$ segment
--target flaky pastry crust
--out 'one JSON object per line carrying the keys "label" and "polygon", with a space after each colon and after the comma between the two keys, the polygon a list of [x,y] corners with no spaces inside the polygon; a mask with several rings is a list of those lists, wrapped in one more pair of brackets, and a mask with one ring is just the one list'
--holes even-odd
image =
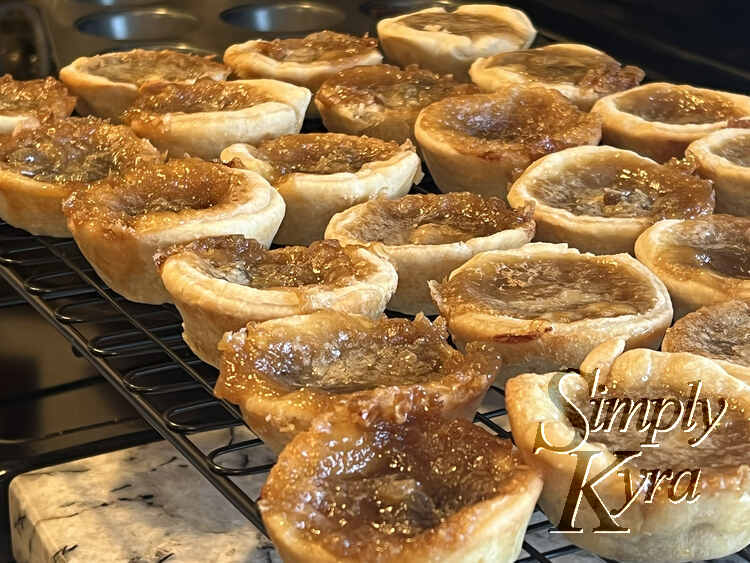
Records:
{"label": "flaky pastry crust", "polygon": [[[421,164],[414,147],[408,140],[399,146],[394,143],[389,147],[382,140],[331,133],[310,135],[300,135],[296,138],[302,143],[309,143],[309,147],[305,154],[314,156],[316,163],[330,157],[330,153],[323,153],[315,147],[349,143],[364,148],[357,154],[365,154],[366,144],[371,143],[382,149],[389,156],[363,159],[363,164],[354,171],[327,172],[324,165],[321,172],[293,171],[280,175],[273,165],[274,158],[263,155],[263,144],[258,152],[248,145],[237,144],[226,148],[221,154],[221,160],[261,174],[269,180],[284,198],[287,208],[287,213],[274,241],[278,244],[305,245],[323,238],[326,227],[332,216],[356,204],[379,197],[392,199],[405,195],[422,177]],[[275,146],[285,142],[283,137],[269,146]]]}
{"label": "flaky pastry crust", "polygon": [[412,13],[381,20],[376,27],[386,58],[403,67],[413,63],[442,74],[451,74],[458,80],[469,81],[468,71],[473,61],[481,57],[485,57],[503,52],[528,48],[536,36],[536,30],[527,16],[522,11],[504,6],[474,4],[476,5],[462,5],[449,14],[469,15],[488,21],[498,21],[507,25],[507,30],[485,33],[479,33],[475,36],[447,32],[438,25],[433,29],[415,29],[400,21],[418,14],[448,14],[444,7],[429,8]]}
{"label": "flaky pastry crust", "polygon": [[[389,262],[362,248],[356,247],[343,248],[331,241],[314,243],[308,248],[290,248],[264,251],[260,245],[236,235],[196,240],[170,249],[157,257],[163,283],[183,318],[183,338],[198,357],[212,365],[219,367],[220,356],[217,346],[224,332],[240,329],[250,322],[310,313],[322,309],[353,313],[378,318],[396,287],[396,272]],[[289,257],[288,262],[280,261],[279,266],[284,272],[277,282],[273,277],[259,286],[253,286],[254,271],[266,256],[275,255]],[[299,268],[306,269],[299,275],[315,278],[304,283],[299,279],[288,280]],[[302,254],[298,262],[292,254]]]}
{"label": "flaky pastry crust", "polygon": [[[591,111],[602,117],[602,139],[603,143],[631,150],[660,162],[665,162],[674,157],[681,157],[690,143],[714,131],[726,127],[729,119],[750,115],[750,97],[732,93],[667,83],[651,83],[607,96],[596,102]],[[673,123],[660,121],[658,116],[652,119],[647,119],[620,107],[633,101],[648,111],[655,95],[668,97],[673,96],[685,96],[688,100],[684,103],[675,103],[674,108],[694,110],[704,105],[703,97],[716,98],[728,115],[720,115],[713,119],[707,118],[696,123],[689,120],[685,123]],[[647,99],[648,101],[635,101],[634,97]]]}
{"label": "flaky pastry crust", "polygon": [[157,165],[134,167],[119,177],[106,180],[73,193],[62,205],[69,227],[80,250],[108,286],[131,301],[156,304],[169,302],[170,298],[154,264],[154,256],[160,250],[175,244],[209,236],[240,234],[247,238],[253,238],[268,247],[282,219],[285,209],[283,199],[262,177],[249,171],[235,170],[197,159],[183,159]]}
{"label": "flaky pastry crust", "polygon": [[[714,132],[691,143],[686,150],[686,155],[695,159],[700,175],[713,181],[716,192],[716,212],[748,217],[750,212],[750,162],[734,159],[728,154],[724,153],[722,149],[733,143],[750,145],[750,129],[744,128],[729,128]],[[743,150],[742,154],[750,154]]]}
{"label": "flaky pastry crust", "polygon": [[[611,338],[625,338],[628,347],[657,347],[672,319],[672,307],[667,290],[663,283],[642,264],[627,254],[600,256],[581,253],[565,244],[531,243],[516,249],[490,251],[479,254],[451,273],[445,283],[430,282],[431,292],[440,312],[446,319],[454,342],[460,346],[476,341],[483,342],[503,357],[504,363],[498,382],[503,382],[511,376],[526,372],[544,373],[554,369],[577,368],[592,349]],[[556,314],[550,318],[544,303],[550,303],[550,310],[565,310],[567,295],[574,300],[580,288],[571,286],[570,282],[554,291],[544,286],[544,293],[535,299],[541,308],[541,313],[518,315],[511,311],[506,313],[507,304],[489,305],[481,303],[485,299],[493,300],[492,296],[483,294],[481,289],[468,293],[458,285],[464,280],[469,282],[483,271],[536,260],[570,260],[581,268],[590,262],[617,272],[634,284],[639,284],[637,295],[630,295],[631,301],[643,299],[643,305],[627,307],[628,311],[611,313],[606,308],[602,314],[584,312],[568,319],[566,314]],[[527,280],[517,276],[509,281],[522,288]],[[608,297],[600,296],[600,304],[607,306]],[[543,268],[551,271],[548,262]]]}

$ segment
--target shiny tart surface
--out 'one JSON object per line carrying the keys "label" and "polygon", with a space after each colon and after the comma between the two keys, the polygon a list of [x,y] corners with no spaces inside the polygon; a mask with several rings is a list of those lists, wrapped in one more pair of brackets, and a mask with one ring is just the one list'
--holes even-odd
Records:
{"label": "shiny tart surface", "polygon": [[58,119],[68,117],[71,113],[75,105],[75,98],[69,95],[67,88],[59,81],[51,77],[24,81],[14,80],[10,74],[0,75],[0,115],[9,116],[31,115],[41,120],[48,115]]}
{"label": "shiny tart surface", "polygon": [[475,554],[483,548],[504,560],[513,560],[520,546],[519,529],[524,529],[539,488],[538,476],[521,462],[509,441],[496,438],[465,420],[441,421],[431,411],[410,406],[396,393],[389,404],[339,410],[296,438],[281,455],[262,491],[261,512],[271,535],[287,561],[301,561],[310,554],[318,561],[378,561],[459,559],[464,550]]}
{"label": "shiny tart surface", "polygon": [[334,62],[357,56],[372,50],[377,49],[378,43],[377,39],[372,37],[361,37],[329,31],[320,31],[301,38],[278,39],[257,42],[255,49],[261,54],[277,61],[303,64],[324,61]]}

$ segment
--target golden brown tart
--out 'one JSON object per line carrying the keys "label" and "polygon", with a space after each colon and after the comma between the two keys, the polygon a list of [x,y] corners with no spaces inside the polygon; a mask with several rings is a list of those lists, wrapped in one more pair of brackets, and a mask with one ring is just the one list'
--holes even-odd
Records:
{"label": "golden brown tart", "polygon": [[[687,561],[713,559],[733,554],[750,542],[750,506],[746,500],[750,492],[750,418],[750,388],[709,359],[686,353],[672,354],[638,348],[612,358],[595,358],[599,350],[594,351],[585,363],[596,363],[599,371],[598,383],[607,387],[606,399],[626,405],[604,421],[612,424],[611,431],[593,429],[595,403],[592,399],[590,375],[566,374],[558,384],[553,383],[563,374],[523,374],[507,382],[506,399],[514,440],[527,463],[541,470],[545,481],[539,503],[554,525],[559,523],[571,491],[571,479],[582,456],[592,455],[585,479],[590,484],[595,476],[603,474],[593,489],[607,510],[617,511],[625,505],[627,480],[635,494],[632,504],[614,518],[615,525],[630,530],[626,533],[597,533],[592,531],[601,524],[590,503],[582,497],[573,525],[583,531],[564,534],[568,540],[603,557],[620,561]],[[670,398],[673,402],[664,412],[660,426],[665,429],[649,440],[651,420],[643,424],[643,407],[633,411],[626,400],[643,404],[647,399],[652,413]],[[575,440],[582,454],[557,453],[543,447],[535,452],[541,423],[547,444],[561,448]],[[692,416],[692,428],[687,426],[690,406],[698,380],[701,384],[698,406]],[[639,453],[608,474],[607,469],[628,454],[614,454],[625,451]],[[708,426],[707,415],[718,424],[698,443]],[[564,394],[565,400],[550,391],[550,386]],[[591,432],[586,438],[584,422],[588,421]],[[673,484],[678,474],[684,474],[678,485]],[[650,441],[659,447],[642,447]],[[681,419],[669,413],[677,409]],[[594,400],[601,401],[604,396],[599,393]]]}
{"label": "golden brown tart", "polygon": [[635,241],[644,230],[657,221],[667,218],[693,218],[711,214],[714,207],[714,193],[711,182],[690,174],[690,168],[683,163],[671,162],[664,166],[630,151],[606,146],[586,146],[572,148],[548,155],[536,161],[514,182],[508,194],[508,201],[515,207],[529,201],[535,202],[536,240],[550,242],[565,242],[582,251],[600,254],[633,253]]}
{"label": "golden brown tart", "polygon": [[553,370],[578,367],[589,352],[598,345],[613,338],[625,338],[629,347],[657,347],[672,319],[672,308],[667,290],[657,277],[638,261],[626,254],[598,256],[580,253],[564,244],[532,243],[516,249],[483,252],[453,271],[444,283],[430,282],[432,294],[441,313],[446,319],[453,339],[459,346],[472,341],[486,342],[504,358],[501,382],[510,376],[526,372],[544,373]]}
{"label": "golden brown tart", "polygon": [[488,561],[502,563],[514,561],[519,554],[525,530],[542,486],[538,474],[523,463],[511,442],[492,435],[465,420],[442,421],[408,393],[385,389],[370,403],[341,409],[314,422],[312,428],[296,437],[278,458],[262,491],[259,506],[270,536],[285,562],[395,562],[410,563],[439,561],[449,563]]}
{"label": "golden brown tart", "polygon": [[284,203],[278,193],[262,178],[254,173],[233,169],[194,158],[158,163],[147,163],[131,167],[121,173],[73,193],[63,204],[69,228],[80,250],[106,284],[116,292],[133,301],[156,304],[170,301],[154,263],[154,254],[174,244],[203,237],[236,234],[255,239],[268,247],[284,215]]}
{"label": "golden brown tart", "polygon": [[719,214],[692,220],[666,220],[658,222],[644,232],[636,241],[635,252],[637,258],[647,266],[662,280],[669,290],[677,318],[704,306],[730,299],[750,299],[750,218]]}
{"label": "golden brown tart", "polygon": [[0,135],[12,134],[16,129],[36,127],[47,118],[60,119],[67,117],[72,113],[76,102],[75,98],[69,95],[68,91],[62,83],[51,77],[40,79],[22,81],[13,79],[12,75],[6,74],[0,77]]}
{"label": "golden brown tart", "polygon": [[384,52],[389,60],[403,67],[413,64],[444,74],[452,74],[458,80],[469,81],[468,70],[476,58],[489,56],[499,53],[527,48],[536,36],[536,30],[526,15],[521,11],[504,6],[475,4],[459,6],[455,11],[448,12],[442,7],[429,8],[412,13],[382,20],[377,24],[377,30]]}
{"label": "golden brown tart", "polygon": [[414,124],[421,109],[434,102],[449,96],[477,93],[479,88],[471,84],[458,83],[449,75],[440,75],[414,65],[401,69],[395,66],[379,64],[353,68],[341,71],[327,80],[319,89],[314,100],[326,128],[330,131],[357,135],[361,134],[401,143],[408,139],[414,141]]}
{"label": "golden brown tart", "polygon": [[398,288],[386,308],[390,310],[411,314],[419,313],[436,314],[437,310],[432,302],[427,282],[431,280],[442,280],[453,270],[479,252],[518,247],[530,241],[534,234],[534,223],[531,218],[532,208],[513,210],[500,198],[482,196],[466,192],[445,194],[408,195],[395,200],[377,199],[355,206],[334,216],[326,229],[326,238],[339,240],[343,244],[372,245],[395,265],[398,275]]}
{"label": "golden brown tart", "polygon": [[620,63],[605,53],[585,45],[559,43],[532,49],[508,52],[476,60],[471,66],[470,73],[473,82],[485,91],[493,91],[504,87],[509,83],[529,83],[558,90],[580,108],[587,112],[600,97],[638,86],[645,74],[640,68],[628,65],[623,67]]}
{"label": "golden brown tart", "polygon": [[207,58],[166,50],[158,51],[139,49],[129,51],[108,53],[91,57],[80,57],[60,70],[60,78],[72,93],[78,97],[77,111],[83,115],[92,114],[102,117],[117,119],[136,98],[139,87],[152,82],[192,83],[204,77],[216,80],[224,80],[229,74],[230,70],[223,65]]}
{"label": "golden brown tart", "polygon": [[244,419],[250,427],[269,447],[278,452],[297,434],[308,429],[316,416],[332,411],[339,404],[371,400],[375,390],[389,387],[412,393],[426,392],[438,398],[441,415],[445,418],[461,417],[471,421],[501,363],[499,356],[479,353],[472,347],[465,355],[448,345],[445,324],[442,320],[432,323],[420,314],[415,320],[382,318],[376,319],[325,309],[308,315],[290,316],[259,323],[248,323],[247,328],[226,334],[221,343],[221,373],[215,388],[216,395],[240,406]]}
{"label": "golden brown tart", "polygon": [[137,97],[121,118],[140,136],[149,138],[157,147],[175,157],[189,155],[209,159],[218,157],[223,149],[234,143],[257,144],[266,139],[299,132],[312,94],[306,89],[275,80],[252,80],[218,81],[204,78],[192,83],[153,83],[142,86]]}
{"label": "golden brown tart", "polygon": [[396,272],[390,263],[361,247],[342,247],[335,241],[317,241],[306,247],[289,247],[267,250],[256,241],[236,235],[198,239],[172,248],[157,257],[163,283],[183,318],[183,337],[195,354],[212,365],[219,367],[218,343],[225,332],[242,328],[249,322],[309,313],[322,309],[341,311],[376,317],[381,315],[396,286]]}
{"label": "golden brown tart", "polygon": [[696,161],[699,174],[713,181],[716,192],[716,212],[748,217],[750,213],[750,128],[734,128],[731,123],[729,128],[714,132],[691,143],[685,153]]}
{"label": "golden brown tart", "polygon": [[632,150],[663,163],[673,157],[681,157],[690,143],[714,131],[726,127],[728,120],[750,115],[750,97],[725,92],[667,83],[652,83],[601,98],[592,108],[592,112],[602,116],[602,141],[607,144]]}
{"label": "golden brown tart", "polygon": [[420,113],[415,126],[415,134],[427,166],[441,191],[469,191],[481,194],[505,197],[509,186],[533,161],[547,154],[574,146],[599,143],[601,133],[599,117],[581,111],[557,91],[538,87],[510,86],[501,91],[447,98],[429,105]]}
{"label": "golden brown tart", "polygon": [[17,129],[15,133],[0,143],[0,217],[10,224],[38,235],[66,237],[70,235],[62,209],[62,201],[76,188],[126,170],[142,162],[162,160],[162,156],[147,140],[139,139],[130,128],[114,125],[94,117],[81,118],[71,117],[55,120],[47,116],[38,127]]}
{"label": "golden brown tart", "polygon": [[378,197],[393,198],[406,194],[414,183],[418,183],[422,177],[420,161],[412,144],[408,141],[401,145],[373,138],[331,133],[314,133],[283,136],[273,140],[265,141],[257,147],[239,144],[228,147],[221,155],[221,161],[259,173],[275,186],[286,202],[287,212],[275,240],[279,244],[306,244],[323,238],[326,226],[333,215],[356,204]]}
{"label": "golden brown tart", "polygon": [[[323,82],[341,70],[358,66],[382,63],[382,56],[378,49],[378,39],[365,36],[361,37],[329,31],[321,31],[299,38],[275,39],[271,41],[261,40],[251,40],[240,44],[232,45],[224,52],[224,61],[239,78],[268,78],[280,80],[308,88],[314,94]],[[309,109],[311,117],[316,114],[315,106],[311,105]]]}

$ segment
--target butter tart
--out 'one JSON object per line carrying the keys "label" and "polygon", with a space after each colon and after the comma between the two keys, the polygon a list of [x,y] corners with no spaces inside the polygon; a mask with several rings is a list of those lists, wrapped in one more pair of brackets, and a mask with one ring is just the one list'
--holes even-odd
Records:
{"label": "butter tart", "polygon": [[8,135],[19,129],[39,126],[41,121],[47,118],[60,119],[70,116],[75,106],[76,98],[70,95],[62,83],[51,77],[40,79],[22,81],[13,79],[12,75],[6,74],[0,77],[0,135]]}
{"label": "butter tart", "polygon": [[665,285],[642,264],[627,254],[597,256],[583,253],[564,244],[530,243],[517,249],[490,251],[479,254],[454,271],[444,283],[430,282],[433,297],[442,315],[446,318],[453,340],[460,346],[473,341],[486,342],[503,357],[502,381],[509,376],[529,371],[542,373],[563,368],[577,368],[594,347],[613,338],[624,338],[629,347],[657,347],[672,319],[672,307]]}
{"label": "butter tart", "polygon": [[[731,376],[713,360],[686,353],[666,353],[640,349],[624,352],[599,370],[598,384],[606,386],[606,400],[626,405],[605,416],[603,429],[598,428],[595,405],[603,399],[601,393],[593,401],[589,379],[569,372],[556,384],[561,374],[524,374],[510,380],[506,387],[506,402],[514,440],[527,463],[542,472],[545,484],[538,503],[549,519],[558,527],[571,496],[571,482],[584,455],[589,460],[583,480],[593,484],[594,500],[580,499],[572,525],[582,531],[564,534],[569,541],[609,560],[642,562],[710,560],[733,554],[750,542],[750,503],[746,502],[750,492],[750,386]],[[597,498],[613,516],[613,526],[630,531],[626,533],[600,533],[595,531],[603,523],[593,509]],[[548,445],[561,448],[573,443],[582,454],[559,453],[538,445],[540,428]],[[669,400],[660,420],[661,429],[652,439],[650,435],[656,414],[648,415]],[[689,410],[696,397],[696,382],[701,384],[693,413]],[[627,506],[627,486],[633,494],[632,504]],[[709,420],[717,423],[708,434]]]}
{"label": "butter tart", "polygon": [[529,201],[535,202],[536,240],[550,242],[565,242],[582,251],[600,254],[633,253],[635,241],[644,230],[657,221],[667,218],[693,218],[711,214],[714,207],[714,193],[711,182],[690,174],[684,163],[670,163],[664,166],[630,151],[604,146],[571,148],[545,156],[529,166],[512,186],[507,199],[515,207]]}
{"label": "butter tart", "polygon": [[432,302],[427,282],[431,280],[442,280],[453,270],[479,252],[518,247],[529,242],[534,234],[534,222],[531,218],[532,208],[513,210],[501,199],[463,192],[446,194],[408,195],[395,200],[376,199],[353,207],[334,216],[326,229],[326,238],[339,240],[342,244],[376,245],[379,253],[387,257],[394,265],[398,273],[398,288],[388,304],[388,309],[410,314],[436,314],[437,310]]}
{"label": "butter tart", "polygon": [[[224,54],[224,61],[239,78],[267,78],[276,79],[308,88],[314,94],[324,81],[343,69],[359,66],[382,63],[382,56],[378,49],[378,40],[369,36],[360,37],[325,30],[299,38],[275,39],[271,41],[261,40],[252,40],[228,47]],[[308,116],[315,116],[317,112],[314,105],[310,105]]]}
{"label": "butter tart", "polygon": [[729,120],[750,115],[750,97],[731,93],[668,83],[651,83],[604,97],[595,103],[591,111],[602,117],[602,141],[607,144],[632,150],[662,163],[673,157],[681,157],[690,143],[714,131],[726,127]]}
{"label": "butter tart", "polygon": [[38,127],[18,129],[0,144],[0,217],[8,223],[37,235],[71,237],[62,208],[62,202],[74,189],[116,173],[120,173],[142,162],[162,160],[161,154],[146,140],[139,139],[130,128],[114,125],[94,117],[69,117],[56,120],[47,116]]}
{"label": "butter tart", "polygon": [[420,113],[415,126],[415,135],[428,168],[441,191],[469,191],[485,195],[506,196],[508,187],[530,163],[546,154],[574,146],[598,143],[601,135],[599,117],[581,111],[557,91],[540,87],[510,86],[503,90],[492,93],[450,97],[429,105]]}
{"label": "butter tart", "polygon": [[696,161],[699,174],[713,181],[716,192],[716,212],[741,216],[750,217],[750,129],[733,127],[712,133],[691,143],[685,153]]}
{"label": "butter tart", "polygon": [[194,158],[158,163],[148,163],[130,167],[119,175],[113,176],[73,193],[62,205],[68,225],[79,248],[101,278],[111,289],[133,301],[156,304],[168,302],[170,298],[154,265],[154,256],[160,249],[201,237],[237,234],[256,239],[266,246],[270,244],[284,214],[284,203],[278,193],[261,177],[251,172],[236,170]]}
{"label": "butter tart", "polygon": [[378,197],[394,198],[406,194],[413,185],[422,179],[420,160],[409,140],[402,145],[373,138],[331,133],[314,133],[284,136],[263,142],[257,147],[241,144],[229,146],[221,155],[221,161],[259,173],[275,186],[286,202],[287,212],[274,241],[278,244],[306,244],[323,238],[326,226],[333,215],[356,204]]}
{"label": "butter tart", "polygon": [[377,26],[377,32],[387,59],[401,66],[416,64],[442,74],[451,74],[458,80],[469,81],[469,67],[478,58],[529,47],[536,36],[536,30],[527,16],[522,11],[499,5],[476,4],[459,6],[455,11],[448,12],[442,7],[429,8],[411,13],[381,20]]}
{"label": "butter tart", "polygon": [[719,214],[692,220],[664,220],[655,224],[640,235],[635,244],[635,255],[642,262],[660,278],[669,290],[677,318],[701,307],[729,299],[750,299],[750,218]]}
{"label": "butter tart", "polygon": [[209,159],[218,157],[223,149],[234,143],[257,144],[264,140],[300,131],[311,94],[307,89],[274,80],[252,80],[218,81],[204,78],[192,83],[154,83],[141,86],[138,96],[122,116],[122,121],[130,126],[140,136],[149,138],[157,147],[176,157],[188,155]]}
{"label": "butter tart", "polygon": [[472,419],[501,364],[499,356],[478,352],[474,346],[464,354],[449,346],[444,322],[440,319],[432,323],[420,314],[413,320],[381,317],[377,319],[329,310],[325,310],[305,315],[283,317],[261,323],[251,322],[241,330],[227,333],[221,341],[221,372],[215,388],[216,395],[240,406],[244,419],[252,430],[274,451],[279,452],[297,434],[308,429],[315,417],[330,411],[340,404],[371,400],[375,390],[389,387],[415,393],[425,392],[438,398],[442,417]]}
{"label": "butter tart", "polygon": [[628,65],[623,67],[618,61],[601,51],[585,45],[560,43],[537,48],[503,53],[476,60],[472,65],[470,71],[472,81],[485,91],[493,91],[504,87],[509,83],[530,83],[558,90],[581,109],[588,111],[598,99],[610,94],[638,86],[645,74],[640,68]]}
{"label": "butter tart", "polygon": [[396,273],[392,264],[361,247],[342,247],[335,241],[317,241],[306,247],[289,247],[267,250],[256,241],[234,235],[199,239],[176,246],[157,256],[163,283],[183,318],[183,338],[198,357],[212,365],[219,367],[218,343],[225,332],[242,328],[249,322],[309,313],[322,308],[377,317],[381,315],[396,286]]}
{"label": "butter tart", "polygon": [[441,421],[433,410],[423,407],[407,393],[384,390],[374,403],[344,407],[315,421],[309,431],[299,434],[281,454],[262,490],[259,507],[268,532],[285,563],[316,561],[320,563],[367,561],[376,562],[512,562],[517,558],[529,520],[543,483],[537,473],[525,464],[510,441],[496,437],[465,420]]}
{"label": "butter tart", "polygon": [[395,66],[381,64],[351,68],[342,71],[325,81],[316,94],[314,101],[326,128],[330,131],[357,135],[361,134],[401,143],[408,139],[414,141],[414,124],[421,109],[434,102],[450,96],[478,93],[476,85],[456,82],[450,75],[440,75],[414,65],[401,69]]}
{"label": "butter tart", "polygon": [[159,51],[139,49],[129,51],[108,53],[91,57],[80,57],[60,70],[59,76],[71,92],[78,97],[77,112],[83,115],[92,114],[102,117],[117,119],[137,97],[139,87],[152,82],[192,83],[201,78],[220,80],[226,79],[230,72],[228,68],[208,57],[201,57],[168,50]]}

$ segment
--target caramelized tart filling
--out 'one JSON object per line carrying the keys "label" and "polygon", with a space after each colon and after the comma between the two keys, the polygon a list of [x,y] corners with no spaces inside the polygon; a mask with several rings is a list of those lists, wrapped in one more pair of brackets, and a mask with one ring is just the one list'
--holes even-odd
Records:
{"label": "caramelized tart filling", "polygon": [[[421,414],[409,416],[403,424],[377,420],[368,428],[349,430],[351,423],[342,425],[347,431],[334,424],[328,433],[316,437],[303,452],[306,463],[286,463],[275,471],[263,492],[263,501],[270,510],[283,513],[300,534],[339,557],[366,560],[392,559],[419,535],[438,533],[436,528],[464,509],[491,498],[508,494],[523,486],[525,472],[512,452],[511,441],[499,439],[464,420],[445,422]],[[462,526],[457,522],[440,533],[456,534],[454,540],[460,542]]]}
{"label": "caramelized tart filling", "polygon": [[589,88],[602,93],[612,93],[637,86],[644,77],[644,73],[640,68],[633,66],[622,67],[616,60],[605,54],[576,49],[572,46],[555,45],[546,47],[503,53],[491,57],[487,64],[487,68],[502,67],[534,81],[556,84],[571,84],[584,88]]}
{"label": "caramelized tart filling", "polygon": [[367,212],[351,229],[351,234],[360,240],[371,242],[381,242],[387,245],[406,245],[410,244],[433,245],[465,241],[472,238],[488,236],[507,229],[531,228],[530,223],[532,210],[514,211],[500,198],[483,196],[466,192],[444,194],[408,195],[395,200],[377,199],[366,204]]}
{"label": "caramelized tart filling", "polygon": [[691,218],[712,213],[714,204],[713,190],[711,182],[685,172],[676,164],[660,165],[623,152],[598,158],[592,157],[566,162],[559,175],[540,177],[529,188],[529,194],[550,206],[578,215],[612,218],[648,217],[657,220],[672,218]]}
{"label": "caramelized tart filling", "polygon": [[507,257],[501,261],[485,261],[470,269],[465,269],[441,285],[439,289],[440,296],[454,309],[467,309],[471,311],[491,312],[519,319],[535,319],[561,323],[568,323],[581,320],[647,313],[656,303],[656,293],[648,281],[635,276],[629,269],[604,257],[575,257],[561,256],[553,258],[532,257],[528,258]]}
{"label": "caramelized tart filling", "polygon": [[750,280],[750,219],[725,215],[713,215],[702,219],[687,220],[672,226],[666,242],[667,246],[662,251],[659,257],[659,262],[666,265],[674,265],[689,269],[706,269],[718,275],[739,280]]}
{"label": "caramelized tart filling", "polygon": [[440,75],[412,64],[403,69],[390,65],[381,64],[356,67],[342,71],[323,84],[316,97],[328,105],[342,105],[357,106],[361,104],[368,106],[376,105],[391,110],[406,111],[415,115],[423,108],[434,102],[449,96],[478,93],[478,88],[472,84],[458,83],[448,75]]}
{"label": "caramelized tart filling", "polygon": [[463,360],[463,355],[447,345],[444,324],[434,325],[421,315],[415,321],[382,318],[374,321],[361,317],[330,311],[314,314],[315,329],[290,333],[288,327],[256,325],[237,335],[232,334],[222,346],[224,351],[222,374],[217,386],[221,387],[221,396],[240,403],[244,394],[272,392],[282,394],[302,389],[332,393],[349,393],[384,386],[423,384],[442,379],[455,371]]}
{"label": "caramelized tart filling", "polygon": [[65,86],[59,81],[51,77],[25,81],[14,80],[11,75],[7,74],[0,77],[0,113],[5,115],[32,114],[40,118],[50,115],[55,118],[65,118],[71,113],[75,105],[75,97],[69,95]]}
{"label": "caramelized tart filling", "polygon": [[713,93],[683,86],[661,87],[663,88],[633,91],[619,97],[615,102],[617,108],[621,111],[635,115],[647,121],[681,125],[714,123],[745,115],[741,108],[737,107],[728,97],[723,96],[719,93]]}
{"label": "caramelized tart filling", "polygon": [[737,135],[726,140],[718,146],[711,148],[712,152],[718,156],[725,158],[737,166],[750,167],[750,132],[746,132]]}
{"label": "caramelized tart filling", "polygon": [[399,23],[416,30],[431,32],[442,32],[456,35],[475,36],[498,34],[510,35],[515,37],[520,44],[526,40],[525,36],[509,23],[503,20],[484,14],[473,14],[458,12],[429,12],[412,14],[398,19]]}
{"label": "caramelized tart filling", "polygon": [[160,259],[161,263],[167,256],[179,253],[193,253],[199,258],[201,270],[208,276],[259,289],[301,288],[316,285],[336,286],[350,284],[352,277],[363,278],[372,271],[372,265],[357,255],[355,249],[344,248],[336,241],[315,241],[309,247],[292,246],[270,250],[263,248],[257,241],[236,235],[198,239],[185,245],[178,245]]}
{"label": "caramelized tart filling", "polygon": [[481,155],[493,159],[493,151],[518,151],[533,159],[573,146],[585,144],[600,127],[600,121],[596,116],[579,110],[557,91],[536,87],[518,87],[492,94],[479,94],[446,98],[427,107],[421,115],[423,128],[436,132],[461,153]]}
{"label": "caramelized tart filling", "polygon": [[37,181],[65,184],[93,182],[105,178],[113,172],[121,172],[146,161],[161,160],[160,154],[146,141],[138,138],[129,127],[113,125],[107,121],[92,117],[70,117],[58,120],[48,120],[36,128],[23,130],[0,144],[0,166]]}
{"label": "caramelized tart filling", "polygon": [[185,212],[208,209],[231,198],[231,194],[243,185],[242,177],[223,166],[194,158],[171,160],[165,163],[146,163],[131,167],[119,174],[75,194],[75,198],[66,202],[67,213],[75,222],[87,222],[102,218],[105,223],[118,223],[128,226],[155,214]]}
{"label": "caramelized tart filling", "polygon": [[397,143],[372,138],[333,133],[311,133],[303,134],[286,135],[262,142],[255,153],[257,157],[267,162],[273,167],[272,180],[277,181],[283,177],[295,173],[320,174],[332,174],[344,172],[355,173],[368,163],[388,160],[402,150]]}
{"label": "caramelized tart filling", "polygon": [[155,83],[141,88],[138,96],[130,107],[123,115],[123,121],[128,122],[145,114],[186,113],[193,113],[240,110],[273,100],[267,91],[247,84],[229,81],[215,81],[204,77],[192,84],[184,83]]}
{"label": "caramelized tart filling", "polygon": [[368,37],[360,37],[338,33],[326,30],[308,35],[302,38],[276,39],[269,41],[259,41],[255,47],[261,54],[281,62],[310,63],[321,61],[335,61],[359,55],[377,48],[378,42],[376,38]]}
{"label": "caramelized tart filling", "polygon": [[[723,467],[750,464],[750,420],[740,407],[729,397],[714,397],[706,394],[705,389],[701,395],[701,401],[710,400],[712,408],[718,409],[720,399],[727,399],[730,404],[716,428],[698,446],[691,446],[688,441],[697,439],[706,431],[701,419],[706,415],[695,413],[698,422],[690,433],[683,430],[683,424],[677,424],[673,430],[659,434],[659,447],[640,447],[646,440],[646,432],[635,431],[642,415],[635,415],[624,433],[617,430],[627,423],[628,410],[623,408],[617,416],[606,418],[613,421],[613,431],[592,431],[587,441],[604,445],[611,451],[623,450],[642,451],[642,455],[629,461],[628,464],[642,470],[652,470],[656,468],[673,468],[677,471],[686,468],[700,468],[703,472]],[[657,399],[677,398],[684,406],[690,401],[692,387],[681,388],[651,382],[637,389],[637,394],[609,385],[608,398]],[[593,409],[588,392],[580,392],[570,397],[586,418],[593,420]],[[566,403],[565,408],[569,420],[582,434],[584,429],[579,415]]]}
{"label": "caramelized tart filling", "polygon": [[152,81],[178,82],[195,80],[210,73],[222,72],[228,74],[225,66],[206,58],[167,50],[157,51],[141,49],[136,49],[131,51],[110,53],[93,57],[88,61],[85,69],[88,73],[103,77],[113,82],[131,83],[139,86]]}
{"label": "caramelized tart filling", "polygon": [[664,352],[688,352],[745,366],[750,368],[750,302],[737,300],[733,300],[702,308],[695,312],[689,314],[678,321],[667,332],[663,347]]}

